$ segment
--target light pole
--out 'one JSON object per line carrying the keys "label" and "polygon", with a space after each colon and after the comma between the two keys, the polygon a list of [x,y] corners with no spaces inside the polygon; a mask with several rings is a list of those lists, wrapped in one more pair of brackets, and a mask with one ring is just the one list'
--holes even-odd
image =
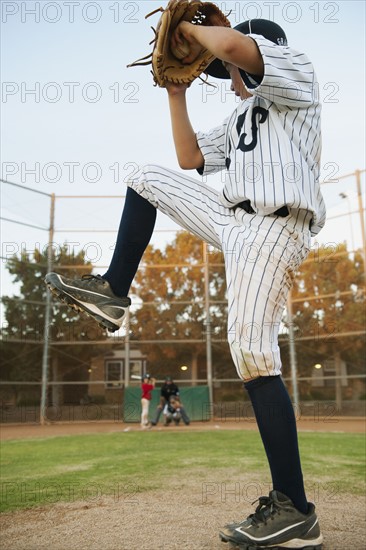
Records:
{"label": "light pole", "polygon": [[363,254],[364,270],[364,277],[366,277],[366,242],[365,229],[364,210],[362,196],[361,177],[361,173],[360,169],[355,171],[357,190],[358,200],[358,204],[360,216],[361,233],[362,241]]}
{"label": "light pole", "polygon": [[342,192],[338,194],[342,199],[346,199],[347,200],[348,210],[348,214],[350,223],[351,237],[351,242],[352,252],[356,251],[355,250],[355,245],[353,228],[352,219],[352,213],[349,196],[346,193]]}

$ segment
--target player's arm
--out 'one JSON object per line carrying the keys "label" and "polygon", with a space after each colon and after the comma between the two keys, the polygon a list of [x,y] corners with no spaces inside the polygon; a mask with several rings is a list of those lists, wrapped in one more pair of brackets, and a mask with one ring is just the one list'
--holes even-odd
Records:
{"label": "player's arm", "polygon": [[187,85],[171,85],[167,85],[173,138],[177,157],[179,165],[182,169],[194,169],[201,168],[204,164],[204,159],[197,143],[196,135],[192,127],[187,110],[186,95]]}
{"label": "player's arm", "polygon": [[182,38],[188,41],[191,50],[190,55],[183,59],[183,63],[191,63],[197,56],[202,46],[208,50],[216,57],[227,63],[230,63],[244,70],[249,73],[262,76],[264,72],[264,66],[262,57],[255,41],[249,37],[231,28],[223,27],[195,25],[185,21],[179,24],[172,37],[172,42],[180,42]]}

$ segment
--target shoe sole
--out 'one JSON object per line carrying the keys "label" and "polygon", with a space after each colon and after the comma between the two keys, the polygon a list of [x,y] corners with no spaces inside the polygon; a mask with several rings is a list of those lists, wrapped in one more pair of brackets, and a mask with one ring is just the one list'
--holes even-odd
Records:
{"label": "shoe sole", "polygon": [[115,332],[122,327],[113,323],[99,315],[94,312],[89,311],[85,306],[80,306],[80,304],[72,299],[69,295],[65,293],[53,285],[49,281],[45,281],[47,286],[53,295],[57,297],[57,299],[75,311],[79,313],[85,313],[89,317],[97,321],[98,324],[101,328],[106,329],[110,332]]}
{"label": "shoe sole", "polygon": [[[243,543],[239,544],[234,542],[224,535],[220,533],[220,540],[225,543],[229,543],[229,548],[237,550],[266,550],[264,549],[273,550],[322,550],[323,545],[317,543],[313,544],[310,540],[308,545],[305,541],[305,547],[303,541],[295,541],[284,543],[280,546],[259,546],[254,544],[248,543]],[[291,544],[291,546],[287,545]]]}

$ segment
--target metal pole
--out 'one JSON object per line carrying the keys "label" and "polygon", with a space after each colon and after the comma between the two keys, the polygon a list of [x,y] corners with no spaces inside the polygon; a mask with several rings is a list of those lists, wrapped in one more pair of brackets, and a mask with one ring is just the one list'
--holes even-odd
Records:
{"label": "metal pole", "polygon": [[129,387],[130,375],[130,340],[129,336],[130,320],[130,315],[129,308],[127,308],[126,311],[126,315],[125,326],[126,330],[125,341],[125,384],[124,382],[125,388]]}
{"label": "metal pole", "polygon": [[290,354],[291,376],[293,392],[293,402],[296,409],[298,408],[299,402],[298,392],[297,373],[297,368],[296,351],[294,338],[293,321],[292,306],[291,295],[291,291],[289,291],[287,299],[287,315],[289,335],[289,348]]}
{"label": "metal pole", "polygon": [[207,250],[207,243],[203,243],[204,265],[204,275],[205,297],[205,306],[206,318],[205,322],[206,328],[206,360],[207,378],[207,382],[209,390],[210,412],[210,416],[213,416],[213,394],[212,371],[212,356],[211,327],[210,304],[209,279],[209,258]]}
{"label": "metal pole", "polygon": [[[48,384],[49,360],[50,329],[51,317],[51,294],[49,290],[47,290],[46,299],[44,323],[43,353],[42,362],[42,379],[41,394],[40,417],[40,424],[44,425],[46,421],[47,392]],[[47,273],[52,272],[53,256],[54,221],[55,213],[55,194],[51,194],[50,213],[50,219],[49,234],[47,256]]]}
{"label": "metal pole", "polygon": [[361,179],[361,170],[356,170],[355,172],[357,188],[358,200],[358,204],[360,217],[361,229],[362,242],[363,252],[364,274],[366,278],[366,241],[365,230],[364,211],[362,198]]}
{"label": "metal pole", "polygon": [[335,386],[336,408],[336,414],[341,414],[342,404],[342,384],[341,373],[342,375],[341,368],[341,359],[340,354],[337,350],[334,355],[335,369],[336,378],[335,379]]}
{"label": "metal pole", "polygon": [[338,195],[343,199],[347,199],[348,210],[347,214],[349,218],[350,225],[351,245],[351,251],[354,252],[355,250],[355,244],[353,227],[352,218],[352,210],[350,202],[349,197],[346,193],[342,192]]}

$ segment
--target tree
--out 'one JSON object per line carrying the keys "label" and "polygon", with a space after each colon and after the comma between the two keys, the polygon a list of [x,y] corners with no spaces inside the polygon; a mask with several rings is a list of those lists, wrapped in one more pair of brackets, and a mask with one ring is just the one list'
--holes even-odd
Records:
{"label": "tree", "polygon": [[312,369],[314,364],[323,362],[327,359],[333,359],[338,353],[340,358],[346,362],[349,374],[360,374],[363,370],[363,360],[366,350],[364,334],[365,328],[365,307],[363,263],[361,254],[357,252],[352,256],[347,250],[346,243],[340,243],[337,248],[324,246],[311,252],[308,259],[303,263],[295,280],[292,293],[295,342],[298,361],[298,372],[300,376],[311,376]]}
{"label": "tree", "polygon": [[[292,292],[294,325],[299,376],[310,376],[314,364],[333,357],[336,350],[348,365],[348,372],[356,374],[361,372],[363,355],[366,351],[364,338],[359,334],[365,328],[363,282],[363,266],[361,254],[350,255],[345,244],[339,244],[336,251],[325,246],[312,251],[297,273]],[[182,344],[150,344],[147,348],[149,360],[169,369],[176,367],[178,361],[188,361],[195,367],[199,358],[205,358],[204,268],[203,264],[202,243],[199,239],[185,232],[180,232],[172,243],[163,250],[150,246],[145,253],[144,262],[136,276],[134,290],[142,302],[143,307],[132,316],[131,326],[133,331],[132,340],[182,340]],[[215,355],[214,366],[216,377],[233,377],[233,366],[226,341],[227,307],[224,303],[226,286],[222,254],[217,251],[209,255],[210,291],[213,347]],[[284,329],[280,337],[283,358],[287,372],[289,360],[287,355],[288,336],[284,317]],[[188,343],[198,339],[203,341],[199,343]],[[352,333],[346,337],[342,337],[346,333]]]}
{"label": "tree", "polygon": [[[15,255],[7,262],[7,268],[19,290],[17,296],[2,298],[6,322],[1,331],[1,350],[3,357],[1,376],[3,380],[14,381],[12,388],[17,400],[21,399],[24,391],[32,401],[38,400],[39,386],[34,386],[37,393],[32,396],[31,387],[15,384],[15,382],[37,382],[41,380],[46,294],[47,290],[44,280],[47,270],[47,250],[40,251],[36,249],[33,254],[22,252],[19,256]],[[102,351],[94,346],[72,346],[73,341],[87,341],[105,339],[106,335],[93,321],[56,301],[52,301],[52,322],[48,329],[51,342],[51,363],[50,376],[63,378],[77,373],[79,378],[87,380],[90,357]],[[86,261],[83,252],[75,253],[69,251],[69,247],[65,243],[54,257],[53,266],[69,277],[80,277],[80,271],[76,266],[83,265],[83,273],[91,273],[92,265]],[[52,346],[52,342],[70,341],[70,345],[60,346]],[[73,391],[77,394],[86,389],[76,387]]]}
{"label": "tree", "polygon": [[[154,361],[162,369],[168,371],[179,361],[189,361],[192,369],[192,379],[197,377],[199,358],[205,356],[206,346],[204,269],[203,242],[190,233],[182,231],[177,233],[175,240],[163,250],[149,246],[144,255],[144,261],[135,278],[133,290],[142,301],[143,307],[132,316],[131,325],[133,340],[167,340],[166,344],[150,344],[147,349],[150,362]],[[215,267],[209,267],[211,300],[224,301],[226,284],[221,254],[212,250],[209,256],[209,264],[215,264]],[[213,336],[222,338],[223,329],[226,334],[226,304],[211,305],[210,311],[212,319]],[[178,340],[183,343],[170,344],[168,340]],[[199,341],[192,344],[191,340]]]}

